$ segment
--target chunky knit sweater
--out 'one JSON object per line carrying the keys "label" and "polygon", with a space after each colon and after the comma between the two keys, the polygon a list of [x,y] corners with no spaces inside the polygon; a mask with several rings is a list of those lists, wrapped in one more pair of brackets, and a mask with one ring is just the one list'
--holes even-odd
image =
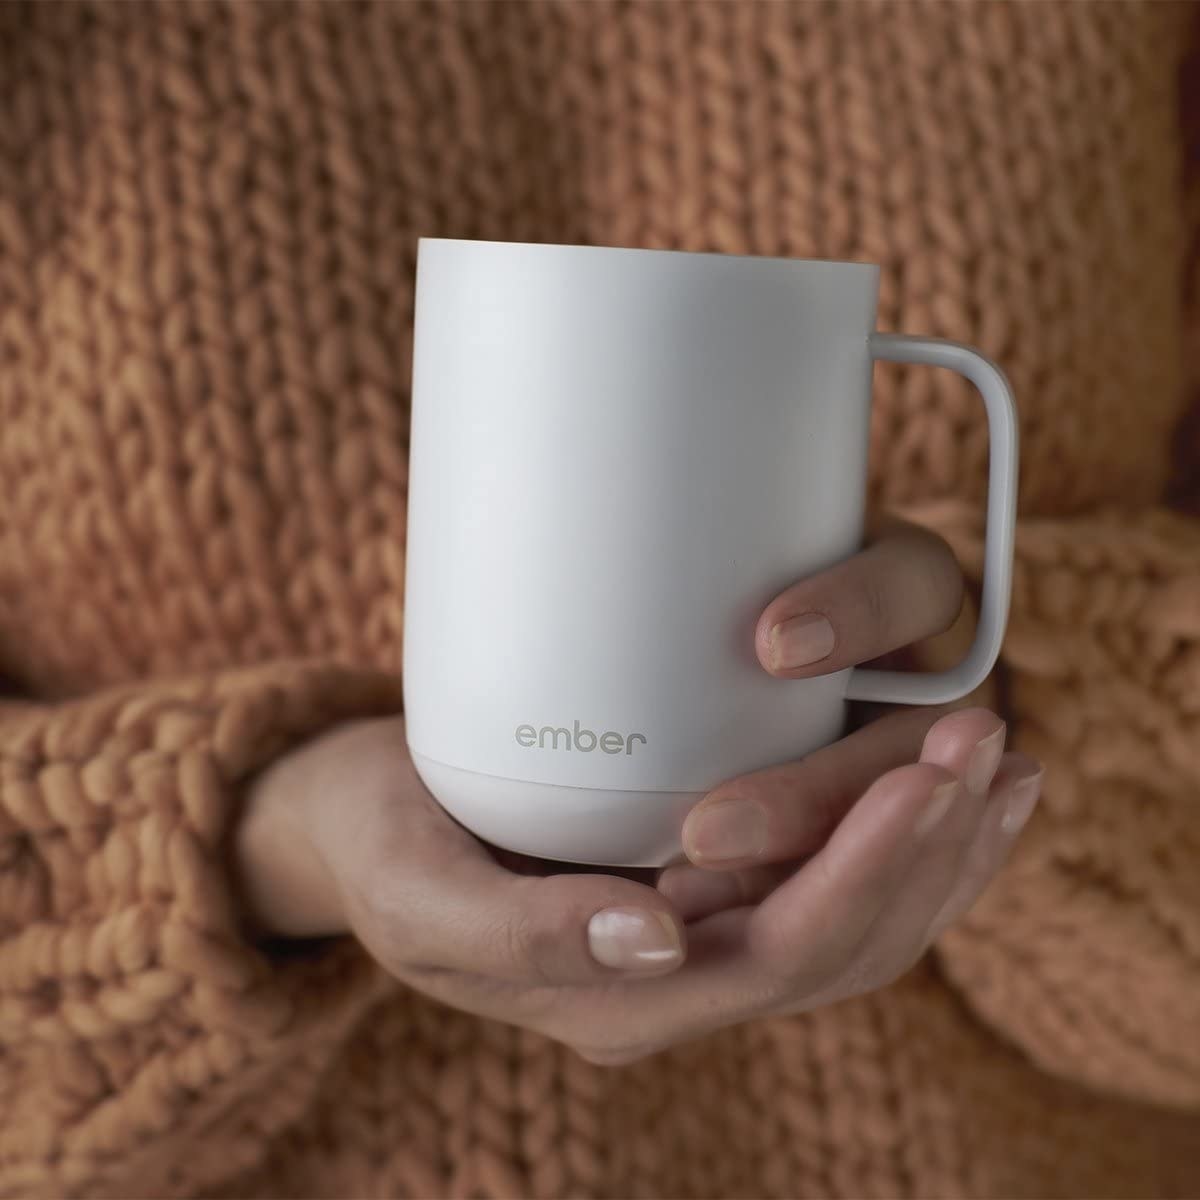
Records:
{"label": "chunky knit sweater", "polygon": [[[1163,506],[1182,391],[1181,277],[1188,231],[1178,169],[1176,69],[1190,31],[1185,5],[564,4],[40,4],[0,6],[0,670],[7,684],[0,706],[0,1196],[655,1197],[1196,1197],[1200,1180],[1200,527]],[[254,946],[239,934],[224,851],[250,776],[288,748],[345,718],[400,709],[408,376],[416,238],[422,234],[875,260],[883,265],[880,326],[974,341],[1006,366],[1020,401],[1024,457],[1013,615],[999,673],[1015,744],[1047,762],[1045,797],[1012,862],[973,913],[887,991],[795,1018],[756,1021],[621,1069],[591,1066],[554,1042],[445,1008],[387,979],[350,939],[287,948]],[[877,372],[871,496],[936,526],[977,581],[987,441],[979,403],[957,377],[889,367]]]}

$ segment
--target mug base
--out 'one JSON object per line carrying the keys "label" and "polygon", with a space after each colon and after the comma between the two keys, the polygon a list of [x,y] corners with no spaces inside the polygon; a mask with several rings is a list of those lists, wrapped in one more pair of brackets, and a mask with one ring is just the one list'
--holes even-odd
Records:
{"label": "mug base", "polygon": [[441,806],[472,833],[497,847],[532,856],[576,864],[621,867],[661,867],[684,861],[680,833],[687,812],[706,793],[702,791],[636,791],[556,785],[497,776],[454,767],[409,749],[419,776]]}

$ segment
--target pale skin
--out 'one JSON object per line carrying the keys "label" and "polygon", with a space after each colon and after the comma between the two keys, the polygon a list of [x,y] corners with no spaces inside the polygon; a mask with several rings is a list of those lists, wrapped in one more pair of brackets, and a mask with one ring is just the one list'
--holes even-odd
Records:
{"label": "pale skin", "polygon": [[[233,864],[248,923],[257,934],[288,937],[351,933],[395,977],[443,1003],[557,1039],[591,1062],[616,1066],[755,1017],[796,1013],[884,987],[906,972],[945,928],[968,910],[1004,863],[1039,794],[1042,768],[1023,753],[1004,752],[1005,727],[986,692],[973,708],[893,710],[805,759],[725,781],[695,805],[682,831],[689,862],[660,871],[615,871],[542,863],[485,846],[446,815],[424,788],[407,756],[402,717],[347,723],[284,756],[254,782],[235,834]],[[914,527],[890,521],[866,550],[831,570],[795,584],[769,603],[754,632],[761,668],[783,678],[805,678],[878,658],[952,628],[961,610],[964,586],[954,556],[940,539]],[[805,665],[787,665],[790,654],[824,655]],[[796,617],[803,635],[791,638],[780,627]]]}

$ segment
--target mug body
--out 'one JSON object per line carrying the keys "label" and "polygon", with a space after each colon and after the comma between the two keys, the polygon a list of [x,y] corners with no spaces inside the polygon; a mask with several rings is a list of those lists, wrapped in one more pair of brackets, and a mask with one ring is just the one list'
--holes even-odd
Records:
{"label": "mug body", "polygon": [[801,682],[771,678],[754,657],[754,626],[763,608],[782,588],[855,552],[863,531],[877,268],[870,265],[602,247],[421,239],[417,271],[403,668],[407,737],[417,770],[440,804],[483,839],[528,854],[590,864],[657,866],[679,858],[681,821],[697,798],[734,775],[795,758],[838,737],[844,725],[846,672]]}

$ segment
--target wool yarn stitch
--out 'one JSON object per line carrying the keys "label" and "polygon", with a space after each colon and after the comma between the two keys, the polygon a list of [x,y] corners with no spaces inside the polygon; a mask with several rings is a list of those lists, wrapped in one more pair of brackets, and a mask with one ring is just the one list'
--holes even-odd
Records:
{"label": "wool yarn stitch", "polygon": [[[1200,530],[1162,503],[1183,392],[1181,283],[1189,234],[1180,186],[1175,71],[1194,28],[1188,6],[1169,4],[708,3],[65,3],[0,5],[0,673],[8,684],[0,704],[0,1196],[427,1197],[1182,1197],[1200,1194],[1200,834]],[[247,944],[235,923],[222,850],[247,778],[292,746],[347,717],[398,711],[403,606],[408,372],[416,238],[421,234],[877,260],[883,267],[880,327],[965,339],[1002,361],[1020,399],[1024,462],[1012,624],[1001,664],[1015,744],[1047,762],[1046,794],[1012,862],[983,901],[914,971],[884,992],[800,1016],[753,1022],[619,1070],[591,1066],[549,1040],[447,1009],[390,981],[348,940],[285,954]],[[956,377],[890,367],[877,372],[871,498],[929,522],[978,580],[987,437],[978,401]]]}

